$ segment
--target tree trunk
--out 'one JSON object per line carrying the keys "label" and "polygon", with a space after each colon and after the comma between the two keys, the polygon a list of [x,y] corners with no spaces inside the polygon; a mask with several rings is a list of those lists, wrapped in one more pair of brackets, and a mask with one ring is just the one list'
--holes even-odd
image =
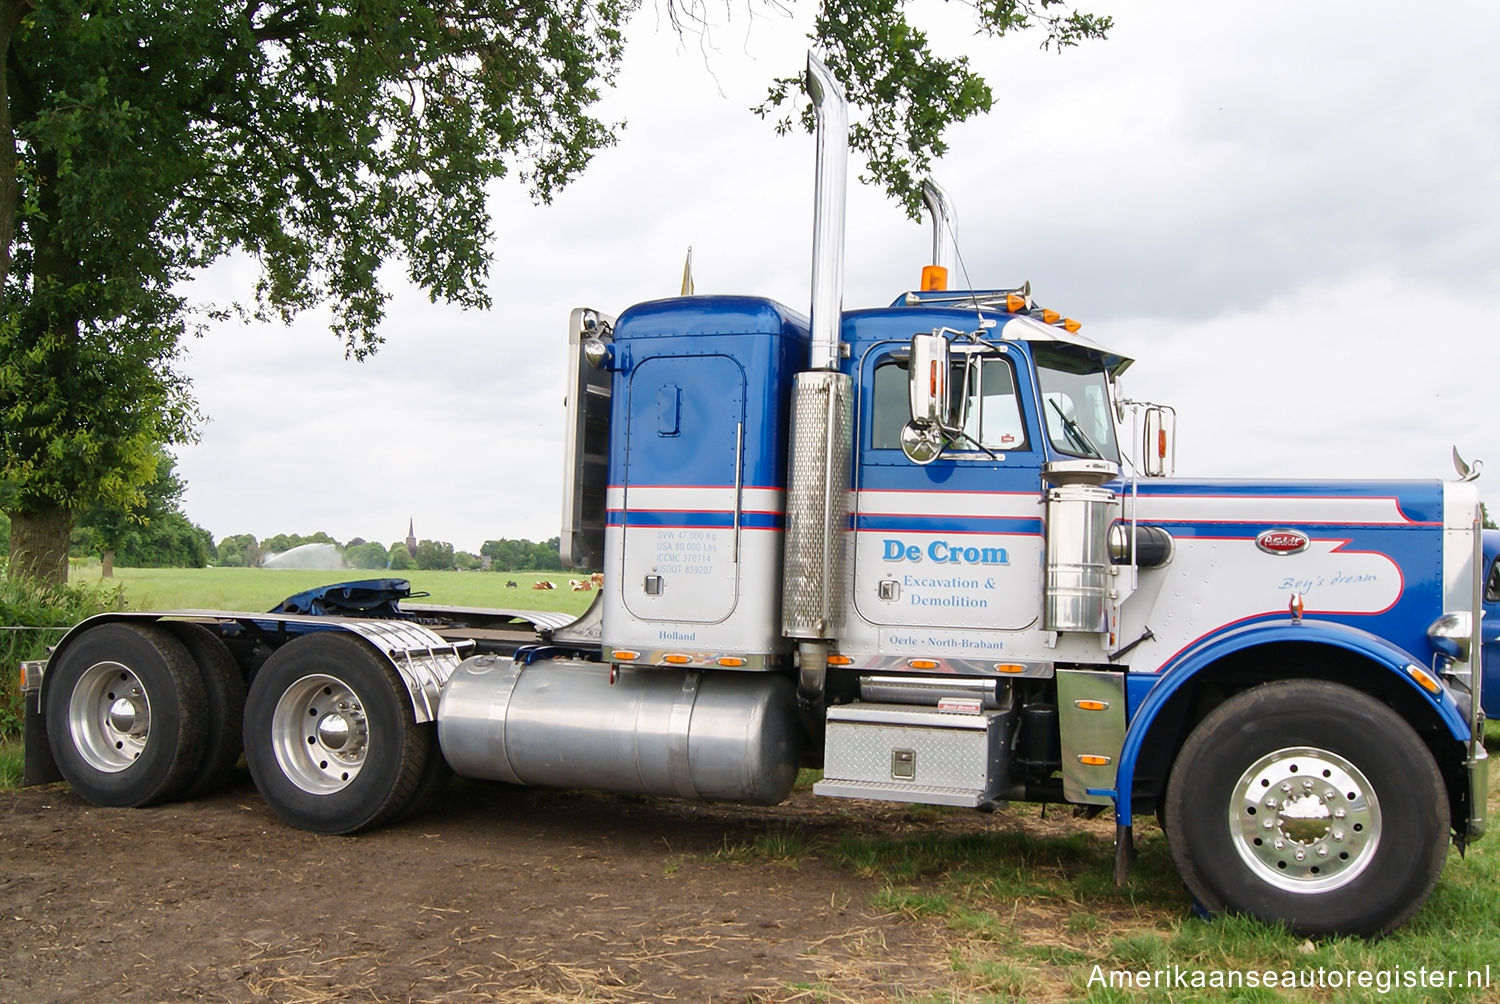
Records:
{"label": "tree trunk", "polygon": [[107,579],[113,578],[114,565],[115,561],[115,548],[107,548],[102,552],[101,563],[101,577]]}
{"label": "tree trunk", "polygon": [[11,544],[10,575],[14,578],[28,578],[46,585],[66,585],[68,576],[68,551],[74,515],[69,511],[57,505],[46,505],[31,511],[14,511],[9,514],[11,522]]}

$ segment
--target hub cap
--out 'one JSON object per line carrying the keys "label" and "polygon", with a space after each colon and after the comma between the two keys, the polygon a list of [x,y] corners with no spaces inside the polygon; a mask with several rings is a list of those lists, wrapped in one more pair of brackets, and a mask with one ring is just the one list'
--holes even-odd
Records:
{"label": "hub cap", "polygon": [[1307,746],[1278,750],[1257,760],[1242,774],[1232,793],[1229,824],[1235,850],[1253,873],[1276,888],[1296,893],[1319,893],[1338,888],[1354,880],[1372,861],[1382,833],[1379,802],[1369,781],[1352,763],[1335,753]]}
{"label": "hub cap", "polygon": [[105,773],[115,773],[130,767],[145,750],[149,739],[151,712],[149,697],[143,684],[129,668],[118,662],[104,661],[90,667],[80,676],[69,698],[68,719],[70,734],[77,752],[90,767]]}
{"label": "hub cap", "polygon": [[343,789],[358,776],[368,750],[369,732],[361,701],[357,694],[337,678],[320,674],[304,677],[289,686],[276,705],[272,720],[273,751],[284,775],[301,789],[314,794],[329,794]]}

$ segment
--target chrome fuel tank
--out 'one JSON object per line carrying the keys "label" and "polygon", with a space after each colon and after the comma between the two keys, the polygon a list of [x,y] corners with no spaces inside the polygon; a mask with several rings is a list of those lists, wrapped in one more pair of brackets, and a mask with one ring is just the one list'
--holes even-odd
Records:
{"label": "chrome fuel tank", "polygon": [[795,781],[802,743],[792,681],[780,675],[621,667],[611,683],[611,665],[569,660],[540,661],[527,666],[509,657],[480,656],[463,661],[444,686],[438,714],[439,738],[445,758],[460,775],[521,784],[594,789],[773,805],[787,798]]}

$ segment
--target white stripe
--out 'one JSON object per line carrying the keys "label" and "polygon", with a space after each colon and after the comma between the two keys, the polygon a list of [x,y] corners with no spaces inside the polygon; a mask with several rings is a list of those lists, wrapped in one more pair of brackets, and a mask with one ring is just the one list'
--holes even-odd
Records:
{"label": "white stripe", "polygon": [[911,515],[1023,518],[1039,518],[1042,514],[1039,494],[1025,493],[999,493],[944,491],[879,491],[865,490],[857,493],[856,503],[858,512],[863,515]]}
{"label": "white stripe", "polygon": [[[1229,522],[1306,524],[1313,523],[1331,523],[1408,525],[1412,522],[1402,513],[1396,499],[1388,497],[1366,497],[1352,498],[1297,496],[1161,496],[1142,494],[1139,499],[1140,519],[1167,522]],[[1130,498],[1128,493],[1123,498],[1128,519]]]}

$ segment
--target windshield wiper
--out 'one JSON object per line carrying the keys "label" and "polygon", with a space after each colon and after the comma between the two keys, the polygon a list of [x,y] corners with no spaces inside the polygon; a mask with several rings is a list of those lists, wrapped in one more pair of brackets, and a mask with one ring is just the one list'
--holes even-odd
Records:
{"label": "windshield wiper", "polygon": [[1075,420],[1069,417],[1061,408],[1055,399],[1049,397],[1048,402],[1061,420],[1065,432],[1069,440],[1087,456],[1097,459],[1103,459],[1102,454],[1080,427]]}

